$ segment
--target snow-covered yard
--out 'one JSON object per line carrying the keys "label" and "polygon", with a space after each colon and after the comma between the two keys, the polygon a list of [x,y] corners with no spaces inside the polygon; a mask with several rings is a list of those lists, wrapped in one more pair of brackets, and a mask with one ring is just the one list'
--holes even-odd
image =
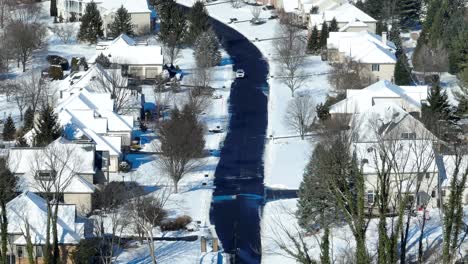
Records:
{"label": "snow-covered yard", "polygon": [[[292,242],[285,237],[285,231],[295,234],[299,232],[305,233],[305,231],[298,226],[296,217],[294,215],[297,209],[297,199],[286,199],[267,203],[264,208],[262,223],[262,263],[276,264],[277,263],[296,263],[284,251],[279,248],[278,243],[284,243],[294,249]],[[346,263],[345,253],[352,253],[355,246],[353,237],[349,227],[345,226],[336,226],[331,229],[330,236],[330,245],[332,256],[334,260],[340,263]],[[442,242],[442,225],[440,211],[438,210],[428,211],[428,213],[423,240],[423,245],[426,251],[439,247]],[[414,255],[418,253],[418,241],[420,234],[422,219],[422,214],[418,213],[416,217],[412,217],[409,230],[408,253]],[[378,219],[371,219],[366,235],[367,247],[372,256],[376,252],[378,240]],[[320,232],[316,234],[306,234],[305,240],[308,246],[310,255],[318,262],[320,254],[320,247],[319,243],[320,239],[323,234]],[[461,253],[465,254],[468,249],[468,243],[465,242],[460,249]],[[465,221],[468,221],[468,207],[465,207]],[[389,227],[391,223],[391,218],[387,218]],[[343,260],[345,262],[339,262],[339,260]]]}

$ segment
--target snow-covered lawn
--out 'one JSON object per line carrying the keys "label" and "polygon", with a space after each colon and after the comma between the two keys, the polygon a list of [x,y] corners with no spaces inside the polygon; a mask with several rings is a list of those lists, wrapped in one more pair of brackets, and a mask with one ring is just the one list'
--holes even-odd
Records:
{"label": "snow-covered lawn", "polygon": [[[296,218],[294,214],[297,209],[297,199],[286,199],[267,203],[264,208],[262,223],[262,263],[275,264],[297,263],[278,247],[278,242],[288,244],[292,250],[294,247],[291,241],[287,239],[284,232],[285,230],[293,234],[304,231],[298,226]],[[354,239],[350,230],[347,226],[336,226],[331,229],[330,247],[335,261],[343,259],[345,252],[352,253],[355,246]],[[442,242],[442,224],[439,210],[429,211],[429,215],[426,219],[425,233],[423,237],[423,245],[426,251],[440,246]],[[412,217],[409,230],[408,253],[415,255],[418,251],[418,242],[422,220],[422,214]],[[366,234],[368,250],[372,255],[376,253],[378,238],[378,219],[372,219],[370,223]],[[306,235],[305,241],[307,242],[310,254],[315,260],[319,261],[320,251],[319,244],[320,238],[323,234],[320,232],[314,235],[310,234]],[[463,242],[460,252],[465,253],[468,249],[468,242]],[[468,221],[468,207],[465,207],[465,221]],[[388,227],[391,223],[391,218],[388,218]]]}

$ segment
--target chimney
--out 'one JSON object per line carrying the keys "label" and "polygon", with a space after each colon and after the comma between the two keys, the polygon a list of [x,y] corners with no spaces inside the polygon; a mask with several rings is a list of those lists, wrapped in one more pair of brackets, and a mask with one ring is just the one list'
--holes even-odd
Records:
{"label": "chimney", "polygon": [[382,32],[382,41],[383,45],[387,45],[387,32]]}

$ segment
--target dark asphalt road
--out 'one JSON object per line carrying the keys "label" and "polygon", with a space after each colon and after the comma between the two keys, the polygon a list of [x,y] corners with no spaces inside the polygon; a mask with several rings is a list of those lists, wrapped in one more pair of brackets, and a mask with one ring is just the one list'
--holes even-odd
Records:
{"label": "dark asphalt road", "polygon": [[[260,263],[261,255],[260,218],[264,192],[263,177],[263,158],[267,120],[267,98],[263,91],[268,85],[266,80],[269,68],[260,51],[242,35],[233,29],[217,21],[212,20],[212,25],[222,43],[224,48],[234,61],[234,70],[241,68],[246,72],[246,79],[236,79],[231,88],[230,103],[231,118],[227,135],[221,153],[221,157],[215,173],[215,187],[214,196],[210,214],[211,222],[216,226],[216,230],[225,251],[232,253],[237,252],[236,263]],[[232,199],[233,194],[236,198]]]}

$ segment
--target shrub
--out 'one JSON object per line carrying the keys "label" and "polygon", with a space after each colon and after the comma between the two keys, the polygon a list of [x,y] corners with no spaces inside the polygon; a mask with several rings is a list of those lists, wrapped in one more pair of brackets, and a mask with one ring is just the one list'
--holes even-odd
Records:
{"label": "shrub", "polygon": [[62,80],[64,75],[63,72],[62,67],[58,65],[51,65],[49,68],[49,73],[48,71],[49,77],[53,80]]}
{"label": "shrub", "polygon": [[185,229],[188,224],[192,222],[192,218],[190,216],[184,215],[182,216],[180,216],[175,219],[164,222],[161,226],[161,230],[164,231],[174,231],[178,230]]}
{"label": "shrub", "polygon": [[123,161],[121,162],[120,162],[119,166],[119,170],[120,172],[124,172],[125,173],[130,172],[131,168],[131,163],[128,161]]}

